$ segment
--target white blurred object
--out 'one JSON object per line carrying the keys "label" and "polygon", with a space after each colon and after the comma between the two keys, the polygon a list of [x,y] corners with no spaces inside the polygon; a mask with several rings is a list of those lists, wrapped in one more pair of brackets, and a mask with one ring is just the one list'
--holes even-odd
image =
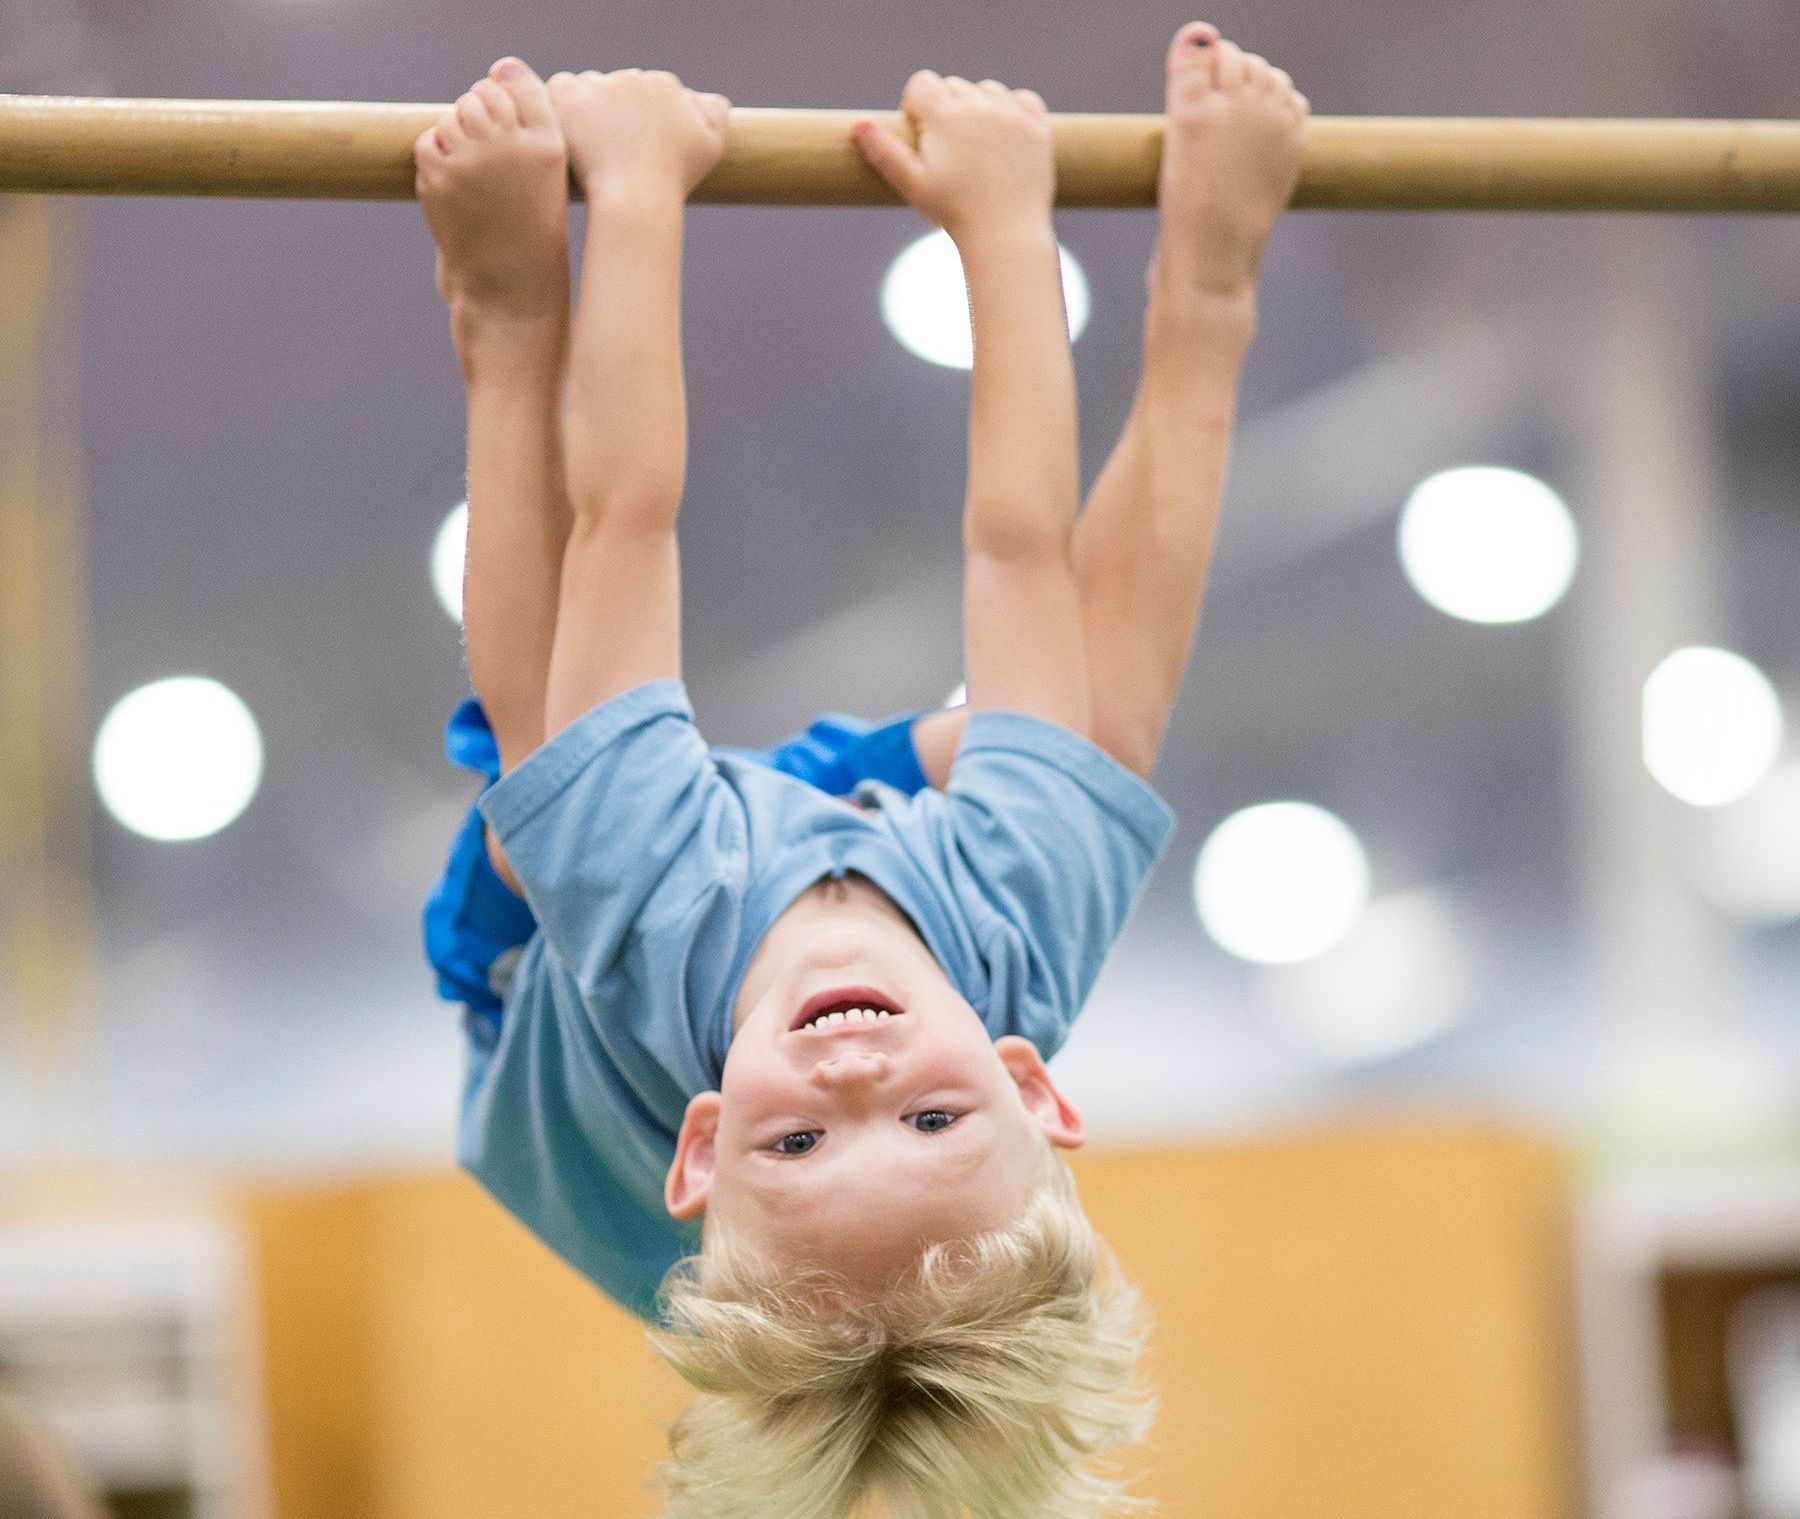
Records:
{"label": "white blurred object", "polygon": [[437,599],[449,617],[460,624],[463,620],[464,582],[469,515],[468,503],[464,501],[448,513],[435,536],[430,556],[430,576]]}
{"label": "white blurred object", "polygon": [[1309,961],[1270,968],[1263,976],[1264,993],[1276,1018],[1305,1042],[1331,1058],[1347,1061],[1378,1059],[1420,1045],[1458,1023],[1466,1014],[1474,994],[1479,956],[1467,916],[1444,888],[1427,886],[1374,899],[1345,940]]}
{"label": "white blurred object", "polygon": [[1279,801],[1247,807],[1221,821],[1202,846],[1195,862],[1193,885],[1194,902],[1204,928],[1222,948],[1243,959],[1265,964],[1286,964],[1324,953],[1344,939],[1354,927],[1369,900],[1370,872],[1367,856],[1357,835],[1336,815],[1309,802]]}
{"label": "white blurred object", "polygon": [[1720,647],[1686,647],[1667,655],[1647,679],[1642,692],[1642,759],[1654,778],[1675,797],[1694,806],[1716,806],[1746,796],[1768,775],[1780,754],[1784,725],[1779,695],[1765,673],[1742,656]]}
{"label": "white blurred object", "polygon": [[1795,1133],[1794,1098],[1776,1065],[1744,1035],[1724,1026],[1637,1032],[1613,1058],[1598,1117],[1599,1138],[1615,1160],[1631,1164],[1705,1165],[1779,1156],[1788,1152]]}
{"label": "white blurred object", "polygon": [[1403,508],[1398,527],[1398,551],[1405,575],[1419,595],[1435,608],[1459,619],[1486,624],[1514,623],[1539,618],[1563,598],[1574,576],[1579,556],[1577,528],[1562,498],[1543,481],[1515,469],[1493,466],[1467,466],[1437,472],[1416,485]]}
{"label": "white blurred object", "polygon": [[[973,365],[973,341],[965,276],[959,252],[948,235],[939,229],[918,239],[897,256],[884,279],[880,295],[881,314],[891,333],[909,352],[934,364],[967,370]],[[1089,288],[1083,271],[1072,255],[1059,246],[1061,275],[1070,341],[1076,341],[1086,327],[1090,308]]]}
{"label": "white blurred object", "polygon": [[1740,1519],[1736,1473],[1725,1454],[1704,1449],[1675,1450],[1635,1467],[1618,1485],[1607,1504],[1605,1519]]}
{"label": "white blurred object", "polygon": [[1743,1483],[1748,1519],[1800,1519],[1800,1289],[1775,1289],[1756,1294],[1739,1305],[1730,1327],[1728,1369],[1739,1444],[1744,1456]]}
{"label": "white blurred object", "polygon": [[1740,799],[1710,811],[1696,875],[1701,889],[1717,907],[1751,923],[1774,924],[1800,919],[1800,761],[1789,761],[1776,768],[1759,786]]}
{"label": "white blurred object", "polygon": [[965,705],[967,701],[967,687],[966,682],[959,682],[947,695],[943,704],[945,710]]}
{"label": "white blurred object", "polygon": [[246,704],[225,685],[204,676],[177,676],[151,682],[123,696],[101,721],[93,747],[92,772],[101,800],[114,818],[129,830],[158,841],[194,841],[217,833],[239,817],[256,794],[263,773],[264,753],[259,726]]}

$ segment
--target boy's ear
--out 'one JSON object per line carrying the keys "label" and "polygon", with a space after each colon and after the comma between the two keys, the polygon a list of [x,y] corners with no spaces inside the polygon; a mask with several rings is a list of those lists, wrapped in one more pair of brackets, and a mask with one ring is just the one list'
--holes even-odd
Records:
{"label": "boy's ear", "polygon": [[699,1093],[688,1103],[678,1137],[676,1153],[665,1180],[665,1206],[675,1219],[689,1219],[704,1211],[710,1194],[715,1165],[715,1146],[722,1100],[717,1091]]}
{"label": "boy's ear", "polygon": [[1055,1087],[1045,1064],[1034,1046],[1022,1036],[1008,1035],[995,1041],[995,1051],[1017,1086],[1024,1105],[1055,1146],[1072,1149],[1078,1147],[1085,1141],[1085,1126],[1081,1115]]}

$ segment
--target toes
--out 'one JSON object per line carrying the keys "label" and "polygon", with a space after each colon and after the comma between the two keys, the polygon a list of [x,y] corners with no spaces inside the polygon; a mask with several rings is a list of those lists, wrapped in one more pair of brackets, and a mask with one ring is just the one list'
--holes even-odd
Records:
{"label": "toes", "polygon": [[434,151],[440,155],[445,155],[452,151],[458,143],[466,140],[466,135],[458,120],[454,105],[442,112],[436,122],[423,136],[431,138]]}
{"label": "toes", "polygon": [[457,124],[470,135],[483,135],[492,128],[493,124],[486,107],[477,94],[472,90],[459,97],[453,109]]}
{"label": "toes", "polygon": [[1235,89],[1244,83],[1246,75],[1245,59],[1242,51],[1235,43],[1222,38],[1212,49],[1217,55],[1217,82],[1222,89]]}
{"label": "toes", "polygon": [[416,165],[443,157],[444,145],[439,136],[438,124],[434,123],[419,134],[415,139],[413,145],[413,154]]}
{"label": "toes", "polygon": [[1175,35],[1166,60],[1168,83],[1171,90],[1183,83],[1190,88],[1216,86],[1220,35],[1218,28],[1211,23],[1195,22],[1182,27]]}
{"label": "toes", "polygon": [[1267,58],[1255,52],[1245,52],[1244,57],[1244,82],[1248,86],[1274,94],[1282,88],[1274,76],[1274,67]]}
{"label": "toes", "polygon": [[1040,114],[1047,113],[1047,106],[1042,96],[1037,91],[1029,89],[1017,89],[1011,92],[1016,99],[1033,111]]}
{"label": "toes", "polygon": [[1168,71],[1172,76],[1190,69],[1198,62],[1210,62],[1209,51],[1215,47],[1221,37],[1216,25],[1205,22],[1192,22],[1180,28],[1174,36],[1167,58]]}
{"label": "toes", "polygon": [[535,72],[521,60],[510,55],[497,61],[490,71],[490,78],[499,82],[506,92],[521,123],[529,128],[549,128],[555,124],[555,111],[548,88]]}
{"label": "toes", "polygon": [[502,85],[490,78],[485,78],[472,86],[472,91],[482,102],[497,126],[506,127],[516,127],[518,123],[518,114],[511,95]]}

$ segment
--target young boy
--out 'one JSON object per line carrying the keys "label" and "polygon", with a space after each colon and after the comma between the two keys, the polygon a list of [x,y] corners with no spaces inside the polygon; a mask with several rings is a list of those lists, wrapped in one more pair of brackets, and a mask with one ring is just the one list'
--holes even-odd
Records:
{"label": "young boy", "polygon": [[[1159,243],[1149,269],[1144,372],[1132,416],[1079,521],[1075,394],[1051,216],[1055,166],[1045,105],[1033,92],[919,72],[902,95],[918,150],[873,121],[856,124],[859,147],[901,196],[956,240],[969,282],[975,344],[965,525],[967,708],[874,726],[830,718],[764,756],[705,746],[680,683],[676,518],[686,467],[678,285],[684,200],[722,154],[730,105],[659,72],[538,76],[505,58],[416,142],[419,186],[468,393],[470,525],[464,625],[476,693],[451,722],[450,754],[490,779],[427,913],[427,946],[444,994],[470,1007],[461,1156],[485,1186],[576,1267],[660,1329],[657,1345],[701,1394],[672,1432],[672,1515],[840,1515],[879,1492],[896,1515],[1067,1516],[1095,1513],[1115,1491],[1082,1458],[1135,1437],[1145,1423],[1132,1295],[1107,1273],[1057,1150],[1082,1143],[1082,1123],[1043,1065],[1062,1041],[1170,831],[1172,816],[1147,784],[1197,622],[1262,247],[1299,174],[1307,107],[1287,76],[1196,22],[1170,46]],[[590,208],[580,308],[570,323],[566,179],[575,174]]]}

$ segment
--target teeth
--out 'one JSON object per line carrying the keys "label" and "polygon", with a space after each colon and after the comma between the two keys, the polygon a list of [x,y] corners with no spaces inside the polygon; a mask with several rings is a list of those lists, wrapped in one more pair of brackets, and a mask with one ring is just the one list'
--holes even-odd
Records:
{"label": "teeth", "polygon": [[868,1024],[889,1019],[893,1015],[886,1009],[853,1008],[819,1015],[808,1022],[804,1027],[821,1029],[847,1024]]}

